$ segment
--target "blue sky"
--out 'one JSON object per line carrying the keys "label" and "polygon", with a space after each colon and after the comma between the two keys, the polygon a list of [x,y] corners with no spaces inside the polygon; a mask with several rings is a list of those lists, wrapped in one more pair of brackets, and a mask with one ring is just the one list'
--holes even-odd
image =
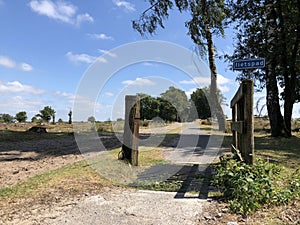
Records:
{"label": "blue sky", "polygon": [[[0,113],[8,113],[14,115],[20,111],[26,111],[30,120],[36,114],[45,106],[49,105],[56,110],[56,119],[61,118],[66,121],[68,112],[72,108],[77,89],[84,74],[97,58],[111,50],[121,45],[146,39],[167,41],[175,43],[191,50],[195,47],[187,34],[187,30],[184,26],[184,22],[188,19],[188,15],[179,13],[175,10],[171,12],[169,19],[165,24],[166,29],[160,29],[155,36],[141,37],[131,26],[131,20],[138,18],[141,12],[147,8],[147,2],[138,0],[105,0],[101,1],[57,0],[29,0],[25,1],[13,0],[0,0],[0,26],[1,30],[0,43]],[[112,74],[111,78],[99,92],[98,101],[95,105],[95,116],[97,120],[105,120],[112,117],[112,109],[116,109],[117,98],[121,96],[122,91],[129,85],[146,87],[148,85],[153,85],[161,79],[168,80],[166,83],[182,88],[189,95],[197,86],[188,76],[177,69],[167,65],[144,63],[137,65],[132,65],[121,70],[117,74]],[[217,61],[219,87],[229,103],[239,84],[235,80],[236,74],[222,61]],[[215,39],[218,52],[232,52],[233,33],[228,31],[225,39]],[[225,113],[230,117],[230,107],[224,107]],[[264,96],[264,92],[256,95],[256,98]],[[120,117],[123,112],[119,110]],[[123,108],[120,104],[117,108]]]}

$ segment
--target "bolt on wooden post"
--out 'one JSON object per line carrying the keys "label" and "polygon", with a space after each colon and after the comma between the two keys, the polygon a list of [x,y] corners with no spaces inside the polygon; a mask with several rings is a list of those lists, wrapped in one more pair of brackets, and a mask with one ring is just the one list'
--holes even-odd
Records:
{"label": "bolt on wooden post", "polygon": [[123,158],[129,161],[132,165],[137,166],[138,166],[138,146],[139,130],[140,108],[140,101],[138,96],[128,95],[126,96],[125,97],[125,122],[123,138],[122,153],[123,151]]}

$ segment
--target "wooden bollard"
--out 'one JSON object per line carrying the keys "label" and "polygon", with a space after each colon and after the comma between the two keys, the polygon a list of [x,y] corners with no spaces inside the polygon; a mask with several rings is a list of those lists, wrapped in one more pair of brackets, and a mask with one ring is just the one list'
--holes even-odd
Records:
{"label": "wooden bollard", "polygon": [[129,96],[125,96],[125,122],[123,138],[123,143],[122,147],[123,159],[125,159],[129,161],[132,165],[137,166],[138,166],[138,146],[139,130],[140,108],[140,104],[139,97],[137,96],[127,95]]}

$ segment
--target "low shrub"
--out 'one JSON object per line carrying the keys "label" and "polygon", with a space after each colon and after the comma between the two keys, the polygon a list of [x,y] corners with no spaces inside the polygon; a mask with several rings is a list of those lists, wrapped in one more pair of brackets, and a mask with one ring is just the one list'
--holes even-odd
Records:
{"label": "low shrub", "polygon": [[271,204],[286,204],[293,198],[300,196],[300,174],[295,180],[295,177],[291,178],[287,185],[279,185],[280,175],[281,168],[279,166],[258,160],[253,166],[245,164],[244,162],[240,162],[233,160],[224,160],[216,168],[217,172],[212,183],[221,191],[228,202],[231,210],[236,213],[240,213],[245,215],[254,212],[264,205]]}

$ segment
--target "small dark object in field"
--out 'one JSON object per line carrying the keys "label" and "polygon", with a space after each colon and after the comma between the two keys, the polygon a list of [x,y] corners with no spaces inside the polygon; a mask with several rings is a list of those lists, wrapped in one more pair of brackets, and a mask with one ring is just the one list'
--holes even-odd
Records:
{"label": "small dark object in field", "polygon": [[47,133],[47,131],[45,127],[38,126],[34,126],[32,127],[28,130],[29,132],[42,133]]}
{"label": "small dark object in field", "polygon": [[271,133],[271,129],[263,128],[263,131],[267,133]]}
{"label": "small dark object in field", "polygon": [[300,128],[296,128],[291,131],[295,132],[300,132]]}

